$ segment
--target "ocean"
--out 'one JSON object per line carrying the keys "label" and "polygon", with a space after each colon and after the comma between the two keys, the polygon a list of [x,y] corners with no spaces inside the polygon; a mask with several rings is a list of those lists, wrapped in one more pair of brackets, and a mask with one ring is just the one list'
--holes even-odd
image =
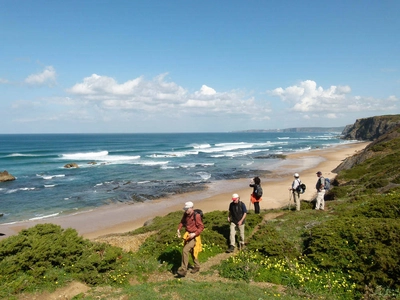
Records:
{"label": "ocean", "polygon": [[[69,214],[119,202],[145,202],[182,193],[205,190],[209,185],[222,180],[249,178],[256,176],[265,177],[282,162],[282,155],[351,142],[339,139],[340,133],[290,133],[268,132],[235,132],[231,133],[181,133],[159,134],[0,134],[0,171],[7,170],[17,180],[0,183],[0,224],[48,218],[65,214]],[[79,168],[64,168],[69,163],[76,163]]]}

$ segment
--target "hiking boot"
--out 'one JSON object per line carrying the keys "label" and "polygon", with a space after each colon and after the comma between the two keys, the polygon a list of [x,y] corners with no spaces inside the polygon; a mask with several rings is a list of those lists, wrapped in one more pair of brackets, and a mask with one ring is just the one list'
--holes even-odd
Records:
{"label": "hiking boot", "polygon": [[240,244],[240,248],[241,252],[243,250],[245,250],[245,244],[243,243]]}
{"label": "hiking boot", "polygon": [[177,274],[182,277],[185,277],[187,273],[188,272],[181,267],[177,270]]}
{"label": "hiking boot", "polygon": [[235,247],[231,245],[226,252],[229,253],[230,253],[234,252],[235,248]]}
{"label": "hiking boot", "polygon": [[191,271],[192,274],[194,274],[200,271],[200,267],[194,267]]}

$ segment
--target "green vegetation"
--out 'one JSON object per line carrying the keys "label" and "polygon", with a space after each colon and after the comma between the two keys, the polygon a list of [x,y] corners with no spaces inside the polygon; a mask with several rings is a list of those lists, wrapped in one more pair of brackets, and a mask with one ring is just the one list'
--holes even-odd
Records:
{"label": "green vegetation", "polygon": [[[41,291],[52,291],[73,281],[80,281],[92,288],[87,293],[78,295],[73,299],[117,299],[123,296],[127,299],[225,299],[232,298],[255,299],[400,299],[400,186],[400,137],[394,137],[373,145],[367,150],[374,154],[360,164],[339,173],[328,196],[327,211],[313,211],[311,201],[303,201],[301,212],[295,212],[287,208],[248,215],[246,226],[248,241],[245,251],[229,255],[211,268],[199,273],[207,280],[198,280],[194,278],[176,278],[172,275],[180,265],[182,240],[177,238],[175,229],[182,215],[180,211],[153,219],[151,223],[125,235],[134,236],[145,233],[150,234],[137,252],[127,253],[116,247],[83,239],[72,229],[64,229],[52,224],[38,225],[0,242],[0,298],[17,299],[21,293],[37,293]],[[203,249],[199,258],[203,264],[228,248],[229,226],[226,220],[227,212],[215,211],[204,215],[205,230],[202,235]],[[98,287],[109,287],[106,291]]]}

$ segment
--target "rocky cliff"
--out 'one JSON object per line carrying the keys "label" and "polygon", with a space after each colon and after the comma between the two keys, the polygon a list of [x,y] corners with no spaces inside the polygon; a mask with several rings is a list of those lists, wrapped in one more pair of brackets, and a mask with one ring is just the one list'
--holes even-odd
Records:
{"label": "rocky cliff", "polygon": [[[387,122],[381,121],[374,125],[376,128],[376,135],[381,134],[362,151],[352,156],[347,158],[336,168],[332,170],[334,173],[338,173],[342,170],[346,170],[351,168],[356,165],[361,163],[374,156],[379,152],[385,152],[386,147],[389,150],[393,150],[395,143],[390,142],[400,138],[400,121],[397,125],[392,122]],[[368,132],[369,127],[366,128],[360,127],[358,132],[361,136],[361,132]],[[366,126],[370,126],[372,124],[370,122],[366,122]],[[385,132],[383,128],[392,128],[386,131]],[[357,134],[357,132],[354,133]]]}
{"label": "rocky cliff", "polygon": [[400,115],[385,115],[383,116],[378,116],[356,120],[356,121],[353,125],[349,125],[345,127],[342,133],[344,139],[371,141],[375,140],[400,124]]}

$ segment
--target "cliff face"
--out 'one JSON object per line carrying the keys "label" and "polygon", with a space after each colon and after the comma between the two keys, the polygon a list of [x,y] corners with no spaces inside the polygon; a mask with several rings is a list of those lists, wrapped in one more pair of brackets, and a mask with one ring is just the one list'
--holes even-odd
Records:
{"label": "cliff face", "polygon": [[[354,166],[364,162],[366,160],[375,156],[379,151],[380,153],[385,152],[386,147],[389,150],[393,150],[395,143],[390,141],[400,140],[400,123],[393,125],[395,123],[383,122],[378,123],[380,124],[376,124],[376,134],[382,134],[365,148],[365,149],[354,155],[345,159],[338,167],[331,171],[338,173],[342,170],[346,170],[351,168]],[[367,128],[360,128],[359,131],[362,132],[368,132]],[[392,129],[384,131],[385,126]],[[365,124],[370,125],[370,122]]]}
{"label": "cliff face", "polygon": [[400,115],[386,115],[384,116],[377,116],[369,118],[362,119],[358,119],[353,125],[346,126],[342,133],[343,139],[362,140],[367,140],[372,141],[378,138],[386,133],[395,127],[400,124]]}

